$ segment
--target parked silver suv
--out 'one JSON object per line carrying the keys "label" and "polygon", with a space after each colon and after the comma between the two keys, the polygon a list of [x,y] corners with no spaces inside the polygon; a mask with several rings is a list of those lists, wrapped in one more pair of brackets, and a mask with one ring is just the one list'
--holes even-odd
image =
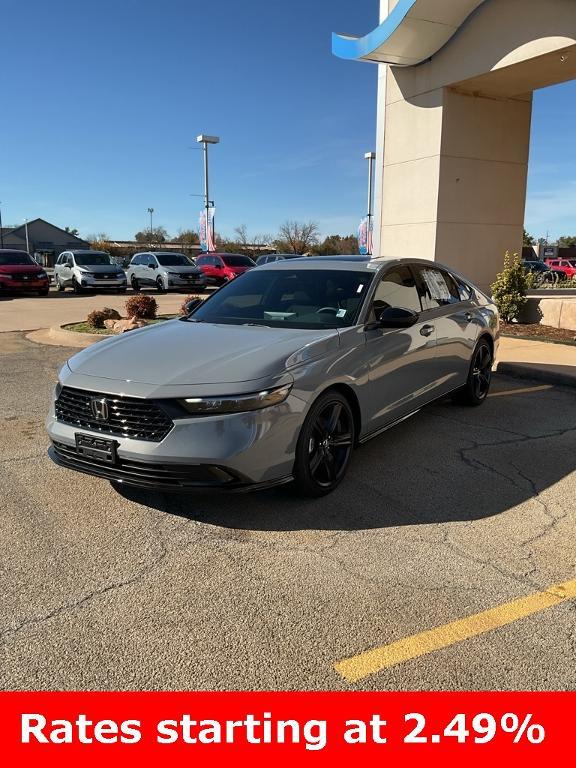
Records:
{"label": "parked silver suv", "polygon": [[54,281],[58,291],[63,291],[69,286],[77,293],[88,288],[114,288],[120,292],[126,291],[127,285],[126,275],[123,269],[112,262],[110,255],[106,252],[86,250],[73,250],[62,252],[56,262],[54,272]]}
{"label": "parked silver suv", "polygon": [[62,368],[47,426],[52,443],[49,455],[60,465],[117,482],[150,488],[167,489],[264,487],[292,481],[306,495],[319,496],[334,490],[346,473],[354,446],[369,440],[437,399],[451,394],[462,405],[482,405],[488,394],[499,331],[498,313],[491,299],[458,274],[433,262],[367,260],[359,256],[296,260],[285,260],[253,269],[226,284],[184,318],[167,321],[101,342],[72,357]]}
{"label": "parked silver suv", "polygon": [[147,252],[134,254],[127,271],[128,281],[134,290],[138,291],[141,287],[150,286],[156,287],[161,293],[174,288],[188,287],[202,289],[206,286],[206,279],[201,269],[196,266],[192,259],[181,253],[169,252]]}

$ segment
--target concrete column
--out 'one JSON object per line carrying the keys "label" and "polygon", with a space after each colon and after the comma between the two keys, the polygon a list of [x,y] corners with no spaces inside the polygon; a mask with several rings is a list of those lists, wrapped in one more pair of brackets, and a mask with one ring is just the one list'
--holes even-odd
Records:
{"label": "concrete column", "polygon": [[505,251],[522,252],[532,107],[532,95],[513,99],[479,96],[444,88],[442,114],[442,137],[439,170],[439,187],[434,258],[451,266],[468,275],[481,287],[487,289],[501,270]]}
{"label": "concrete column", "polygon": [[375,240],[378,255],[388,258],[424,258],[445,263],[461,271],[484,288],[488,287],[502,266],[504,251],[521,249],[526,189],[531,119],[531,95],[513,98],[483,96],[448,87],[441,87],[407,97],[402,94],[411,92],[413,71],[391,68],[380,79],[379,137],[383,141],[378,205],[380,214]]}

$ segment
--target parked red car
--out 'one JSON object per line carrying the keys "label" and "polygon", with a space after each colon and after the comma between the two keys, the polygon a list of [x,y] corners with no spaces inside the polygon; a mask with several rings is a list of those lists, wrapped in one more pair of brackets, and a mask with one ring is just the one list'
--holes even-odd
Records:
{"label": "parked red car", "polygon": [[45,270],[34,261],[27,252],[13,249],[0,249],[0,292],[35,292],[42,296],[49,295],[49,278]]}
{"label": "parked red car", "polygon": [[220,285],[255,267],[255,263],[250,257],[240,254],[218,253],[211,253],[200,256],[195,259],[196,264],[202,271],[206,277],[208,282],[213,284]]}
{"label": "parked red car", "polygon": [[576,276],[576,259],[548,258],[545,260],[545,264],[552,269],[556,271],[560,271],[564,273],[569,280]]}

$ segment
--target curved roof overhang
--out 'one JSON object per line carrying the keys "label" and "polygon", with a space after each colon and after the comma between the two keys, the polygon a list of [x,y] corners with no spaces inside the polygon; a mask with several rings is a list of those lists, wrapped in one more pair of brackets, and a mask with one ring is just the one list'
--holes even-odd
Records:
{"label": "curved roof overhang", "polygon": [[335,55],[344,59],[393,64],[399,66],[413,66],[430,58],[446,44],[469,17],[485,0],[398,0],[396,5],[385,20],[375,29],[364,37],[358,38],[334,34],[332,40],[332,50]]}

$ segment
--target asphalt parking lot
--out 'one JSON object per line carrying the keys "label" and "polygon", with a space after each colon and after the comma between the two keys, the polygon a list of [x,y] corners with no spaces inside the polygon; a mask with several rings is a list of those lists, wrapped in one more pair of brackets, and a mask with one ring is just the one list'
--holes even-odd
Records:
{"label": "asphalt parking lot", "polygon": [[[357,451],[347,481],[328,499],[304,502],[283,489],[248,495],[172,495],[133,491],[121,494],[106,482],[56,468],[47,457],[43,421],[58,367],[74,350],[36,345],[19,332],[0,333],[0,480],[1,516],[0,687],[4,689],[574,689],[576,682],[576,602],[570,598],[576,573],[576,399],[572,390],[497,376],[492,396],[482,409],[467,410],[443,401]],[[492,629],[484,613],[501,606]],[[465,620],[463,635],[444,625]],[[533,595],[530,611],[518,600]],[[563,594],[550,588],[568,582]]]}

